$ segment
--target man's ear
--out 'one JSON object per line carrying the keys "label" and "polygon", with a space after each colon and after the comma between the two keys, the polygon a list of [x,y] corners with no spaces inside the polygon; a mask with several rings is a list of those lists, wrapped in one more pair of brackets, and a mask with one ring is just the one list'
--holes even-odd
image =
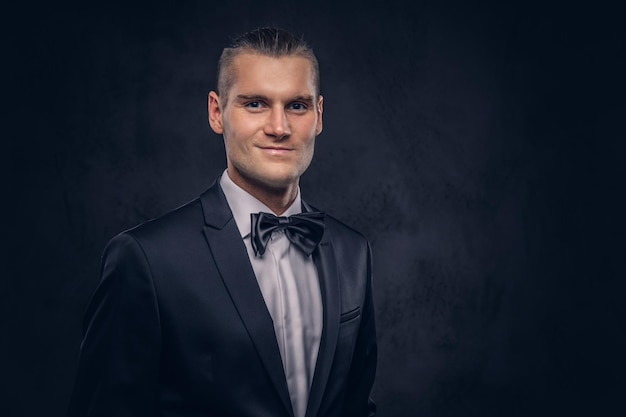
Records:
{"label": "man's ear", "polygon": [[223,126],[223,122],[222,115],[223,117],[222,106],[219,96],[215,91],[211,91],[208,95],[208,120],[211,127],[213,131],[217,134],[223,134],[224,130]]}
{"label": "man's ear", "polygon": [[323,96],[319,95],[317,106],[318,119],[317,121],[316,132],[316,136],[318,135],[322,132],[323,126],[322,116],[323,114]]}

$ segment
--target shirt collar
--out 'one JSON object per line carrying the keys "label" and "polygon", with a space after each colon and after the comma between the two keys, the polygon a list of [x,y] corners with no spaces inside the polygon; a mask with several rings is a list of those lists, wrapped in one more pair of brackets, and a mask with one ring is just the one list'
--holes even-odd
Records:
{"label": "shirt collar", "polygon": [[[232,212],[237,226],[242,238],[249,236],[251,229],[251,213],[265,212],[274,214],[270,208],[233,182],[226,169],[222,175],[220,181],[220,185]],[[281,216],[288,216],[301,213],[302,209],[300,190],[298,186],[298,191],[296,197],[293,202]]]}

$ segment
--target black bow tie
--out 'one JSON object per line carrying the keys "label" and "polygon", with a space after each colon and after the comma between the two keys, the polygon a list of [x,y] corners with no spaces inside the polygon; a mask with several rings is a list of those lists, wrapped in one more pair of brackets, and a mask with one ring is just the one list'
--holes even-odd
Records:
{"label": "black bow tie", "polygon": [[309,257],[320,241],[324,232],[324,214],[320,212],[312,212],[296,214],[288,217],[278,217],[269,213],[261,212],[251,214],[251,242],[255,255],[263,255],[266,249],[267,244],[273,231],[284,229],[287,237],[291,243],[297,246]]}

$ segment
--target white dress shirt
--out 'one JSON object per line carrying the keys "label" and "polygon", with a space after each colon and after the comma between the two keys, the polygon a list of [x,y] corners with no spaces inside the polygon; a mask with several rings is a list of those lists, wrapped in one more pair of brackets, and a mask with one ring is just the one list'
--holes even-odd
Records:
{"label": "white dress shirt", "polygon": [[[283,230],[273,232],[263,255],[255,256],[251,243],[251,213],[265,212],[274,214],[267,206],[238,186],[232,181],[225,170],[219,183],[225,195],[246,248],[264,300],[272,319],[295,417],[305,417],[310,388],[317,359],[322,330],[323,316],[323,308],[317,271],[313,260],[295,246],[290,244]],[[280,216],[288,216],[302,212],[299,188],[294,203]]]}

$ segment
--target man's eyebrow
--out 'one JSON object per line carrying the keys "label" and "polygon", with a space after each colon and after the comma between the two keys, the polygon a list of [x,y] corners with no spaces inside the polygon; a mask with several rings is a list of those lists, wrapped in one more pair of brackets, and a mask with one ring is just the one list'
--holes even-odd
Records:
{"label": "man's eyebrow", "polygon": [[249,95],[241,94],[236,96],[236,98],[239,100],[245,101],[250,100],[262,100],[266,101],[269,99],[265,96],[261,95]]}
{"label": "man's eyebrow", "polygon": [[297,101],[312,102],[314,101],[314,97],[311,95],[308,95],[304,96],[297,96],[290,100],[293,101]]}
{"label": "man's eyebrow", "polygon": [[[262,95],[252,95],[240,94],[235,97],[239,100],[242,101],[256,100],[269,101],[269,97]],[[289,99],[290,102],[294,101],[313,102],[315,98],[311,95],[299,95]]]}

